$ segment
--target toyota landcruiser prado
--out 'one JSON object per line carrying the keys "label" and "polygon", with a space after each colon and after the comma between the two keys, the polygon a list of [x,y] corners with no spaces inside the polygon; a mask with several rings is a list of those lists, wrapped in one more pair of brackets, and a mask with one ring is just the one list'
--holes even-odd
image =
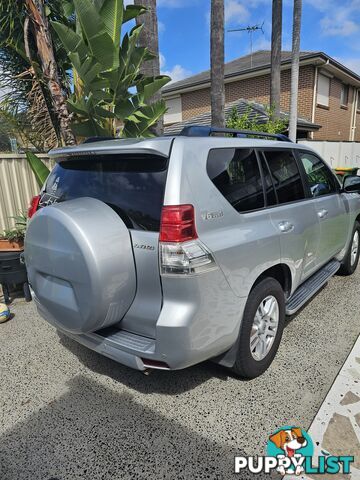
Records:
{"label": "toyota landcruiser prado", "polygon": [[209,359],[228,367],[241,376],[253,378],[265,371],[273,360],[281,339],[286,315],[292,315],[310,299],[338,270],[345,275],[353,273],[359,261],[360,217],[360,184],[350,177],[342,187],[329,167],[313,150],[278,135],[270,139],[247,137],[242,132],[225,131],[226,136],[213,136],[218,130],[205,127],[188,127],[181,136],[146,139],[118,139],[88,142],[76,147],[57,149],[50,153],[56,164],[39,196],[33,199],[31,210],[32,216],[25,239],[25,257],[31,289],[40,314],[60,331],[97,352],[136,369],[181,369]]}

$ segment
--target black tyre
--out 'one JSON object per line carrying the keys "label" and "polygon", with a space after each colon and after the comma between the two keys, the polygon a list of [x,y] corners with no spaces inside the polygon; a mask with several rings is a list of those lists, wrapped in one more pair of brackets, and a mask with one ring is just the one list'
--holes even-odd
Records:
{"label": "black tyre", "polygon": [[360,222],[355,222],[355,223],[352,235],[352,239],[349,246],[348,250],[339,270],[339,274],[346,276],[351,275],[355,272],[359,262],[360,248]]}
{"label": "black tyre", "polygon": [[256,285],[249,295],[245,309],[240,331],[236,361],[232,369],[234,373],[245,378],[254,378],[265,372],[272,362],[278,349],[282,336],[285,320],[285,298],[283,290],[279,282],[272,278],[265,278]]}
{"label": "black tyre", "polygon": [[30,302],[32,299],[32,298],[28,282],[25,282],[23,285],[23,289],[24,295],[26,302]]}
{"label": "black tyre", "polygon": [[6,284],[2,284],[3,293],[4,299],[5,304],[10,304],[10,296],[8,286]]}

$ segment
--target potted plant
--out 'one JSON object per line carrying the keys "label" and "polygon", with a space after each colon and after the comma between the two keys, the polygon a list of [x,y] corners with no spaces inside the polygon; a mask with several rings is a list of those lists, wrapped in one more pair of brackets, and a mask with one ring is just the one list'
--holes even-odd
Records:
{"label": "potted plant", "polygon": [[9,292],[9,286],[16,284],[22,284],[25,298],[28,301],[32,300],[27,279],[27,274],[25,265],[22,261],[21,256],[23,251],[24,239],[26,229],[27,219],[25,215],[22,214],[12,218],[15,218],[15,228],[4,231],[0,236],[0,283],[2,287],[5,300],[5,303],[9,303],[10,299]]}
{"label": "potted plant", "polygon": [[0,235],[0,252],[7,251],[22,251],[24,246],[24,235],[25,231],[18,228],[6,230]]}

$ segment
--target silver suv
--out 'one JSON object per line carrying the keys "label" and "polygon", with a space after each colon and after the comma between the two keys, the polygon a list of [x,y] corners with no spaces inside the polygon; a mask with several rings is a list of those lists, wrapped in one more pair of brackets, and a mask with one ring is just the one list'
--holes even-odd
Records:
{"label": "silver suv", "polygon": [[282,136],[249,133],[190,126],[180,136],[148,139],[118,139],[86,142],[79,146],[54,150],[49,154],[57,163],[39,196],[32,201],[32,215],[25,241],[25,257],[30,283],[39,312],[52,325],[80,343],[123,364],[139,370],[154,369],[180,369],[211,359],[231,369],[240,376],[252,378],[264,372],[272,362],[281,340],[286,315],[292,315],[301,307],[338,271],[347,275],[353,273],[359,261],[360,207],[360,178],[348,177],[342,187],[330,169],[314,151],[301,145],[292,143]]}

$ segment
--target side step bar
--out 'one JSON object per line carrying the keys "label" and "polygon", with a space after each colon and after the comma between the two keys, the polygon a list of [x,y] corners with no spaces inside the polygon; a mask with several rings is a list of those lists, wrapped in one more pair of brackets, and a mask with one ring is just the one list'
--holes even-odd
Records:
{"label": "side step bar", "polygon": [[315,295],[326,282],[337,272],[340,267],[340,263],[336,260],[332,260],[321,269],[304,282],[292,295],[287,302],[286,307],[286,315],[292,315],[296,313],[311,297]]}

